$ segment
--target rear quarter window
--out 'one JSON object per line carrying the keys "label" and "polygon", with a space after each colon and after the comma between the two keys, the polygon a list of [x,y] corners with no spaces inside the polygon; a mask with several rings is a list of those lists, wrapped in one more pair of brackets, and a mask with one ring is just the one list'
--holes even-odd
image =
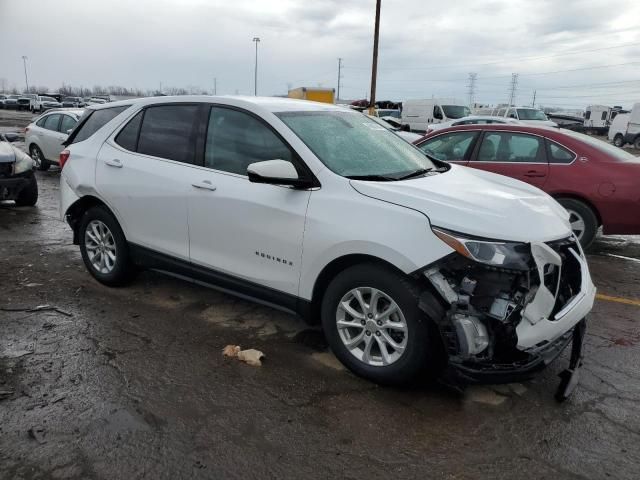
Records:
{"label": "rear quarter window", "polygon": [[76,131],[72,133],[70,144],[78,143],[87,139],[90,137],[112,119],[129,107],[129,105],[121,106],[97,110],[87,110],[88,114],[85,119],[81,119],[80,124]]}

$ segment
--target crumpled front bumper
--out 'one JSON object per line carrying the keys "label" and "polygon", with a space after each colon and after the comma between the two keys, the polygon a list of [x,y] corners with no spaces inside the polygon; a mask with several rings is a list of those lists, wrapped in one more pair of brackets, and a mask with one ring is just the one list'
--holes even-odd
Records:
{"label": "crumpled front bumper", "polygon": [[30,176],[33,175],[30,171],[28,175],[20,176],[16,176],[8,178],[0,178],[0,200],[14,200],[18,197],[20,193],[30,182]]}

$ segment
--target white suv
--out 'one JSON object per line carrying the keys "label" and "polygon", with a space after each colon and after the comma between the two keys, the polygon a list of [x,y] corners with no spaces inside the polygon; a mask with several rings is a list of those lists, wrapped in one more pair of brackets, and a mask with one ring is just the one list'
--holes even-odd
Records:
{"label": "white suv", "polygon": [[280,98],[190,96],[154,98],[90,106],[61,155],[61,214],[70,225],[88,271],[105,285],[120,285],[130,280],[138,266],[196,279],[233,293],[296,313],[321,324],[336,356],[357,374],[381,383],[406,382],[425,369],[445,368],[444,376],[465,381],[506,381],[529,376],[553,360],[573,339],[573,356],[563,395],[575,384],[586,318],[596,295],[585,259],[562,207],[542,191],[516,180],[433,160],[363,114],[332,105]]}

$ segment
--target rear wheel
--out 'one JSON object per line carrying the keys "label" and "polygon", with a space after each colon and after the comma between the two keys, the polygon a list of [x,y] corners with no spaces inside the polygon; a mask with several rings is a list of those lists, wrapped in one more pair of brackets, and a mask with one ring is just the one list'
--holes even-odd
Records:
{"label": "rear wheel", "polygon": [[634,142],[634,148],[640,150],[640,136],[637,136]]}
{"label": "rear wheel", "polygon": [[50,163],[45,159],[43,153],[37,145],[34,144],[29,147],[29,152],[31,157],[34,161],[38,169],[42,171],[46,171],[50,168]]}
{"label": "rear wheel", "polygon": [[86,267],[94,278],[107,286],[121,286],[132,280],[135,273],[135,269],[129,257],[129,249],[125,236],[117,221],[105,207],[97,206],[91,208],[85,212],[81,220],[78,231],[81,254]]}
{"label": "rear wheel", "polygon": [[621,148],[624,144],[624,139],[623,135],[619,134],[617,134],[614,138],[613,140],[613,144],[617,147]]}
{"label": "rear wheel", "polygon": [[571,224],[572,231],[576,236],[584,249],[588,248],[595,238],[598,227],[598,221],[596,216],[592,209],[584,203],[578,200],[565,198],[561,198],[557,201],[566,209],[570,216],[569,220]]}
{"label": "rear wheel", "polygon": [[33,174],[29,177],[29,181],[28,185],[23,188],[16,199],[15,202],[17,206],[33,206],[37,203],[38,197],[38,187],[36,178]]}
{"label": "rear wheel", "polygon": [[390,268],[372,264],[361,264],[349,268],[337,275],[327,288],[322,301],[321,314],[324,331],[332,350],[338,359],[357,375],[382,384],[405,384],[414,378],[427,366],[436,366],[433,361],[435,349],[430,347],[428,320],[418,306],[419,289],[404,276]]}

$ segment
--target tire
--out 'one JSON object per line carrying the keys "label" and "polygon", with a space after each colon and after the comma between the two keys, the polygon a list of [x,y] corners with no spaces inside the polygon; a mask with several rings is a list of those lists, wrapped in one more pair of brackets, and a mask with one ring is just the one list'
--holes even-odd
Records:
{"label": "tire", "polygon": [[[418,306],[419,289],[407,278],[389,267],[367,263],[350,267],[338,274],[328,286],[322,299],[321,314],[323,328],[328,342],[336,357],[355,374],[380,384],[406,384],[415,378],[427,367],[435,368],[436,349],[430,345],[429,321]],[[388,300],[392,300],[399,309],[385,322],[395,324],[394,328],[377,328],[380,324],[385,325],[384,316],[378,324],[370,311],[363,307],[353,292],[360,291],[366,308],[373,293],[371,289],[379,291],[375,311],[385,310],[392,305]],[[352,316],[342,305],[346,302],[358,316]],[[393,348],[384,338],[391,338],[402,350]],[[388,361],[384,361],[380,342],[384,342]],[[369,361],[365,361],[367,342],[371,343]],[[350,350],[344,342],[359,339]],[[354,326],[339,328],[337,321]],[[400,328],[404,322],[404,333]]]}
{"label": "tire", "polygon": [[614,137],[613,141],[613,145],[617,147],[622,148],[624,145],[625,144],[623,135],[619,134],[618,134]]}
{"label": "tire", "polygon": [[114,216],[104,206],[96,206],[87,210],[82,217],[79,225],[78,235],[81,253],[85,265],[90,274],[102,284],[115,287],[125,285],[133,279],[135,274],[135,268],[130,259],[128,244],[120,226]]}
{"label": "tire", "polygon": [[636,137],[633,145],[635,149],[640,150],[640,136]]}
{"label": "tire", "polygon": [[593,210],[584,203],[578,200],[566,198],[561,198],[557,201],[570,213],[570,221],[572,224],[572,229],[578,238],[583,248],[587,249],[591,244],[595,238],[598,228],[598,220]]}
{"label": "tire", "polygon": [[22,189],[15,200],[16,206],[33,206],[37,203],[38,197],[38,188],[36,176],[32,174],[29,178],[29,184]]}
{"label": "tire", "polygon": [[37,145],[33,144],[29,148],[29,153],[31,157],[35,162],[38,169],[42,171],[46,171],[49,170],[51,164],[45,159],[43,154],[40,148]]}

